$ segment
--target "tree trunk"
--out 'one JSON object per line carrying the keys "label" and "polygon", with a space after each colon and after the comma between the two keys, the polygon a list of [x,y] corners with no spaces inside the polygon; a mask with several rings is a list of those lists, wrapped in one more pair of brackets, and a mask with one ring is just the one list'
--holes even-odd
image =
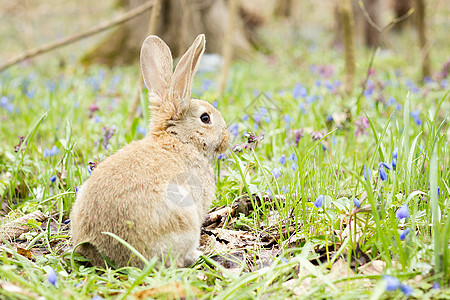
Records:
{"label": "tree trunk", "polygon": [[[205,33],[207,40],[207,51],[211,53],[222,53],[222,49],[229,16],[228,8],[224,0],[163,0],[160,16],[156,32],[169,46],[174,56],[177,56],[184,52],[198,34]],[[139,52],[143,41],[147,35],[150,11],[121,26],[113,32],[82,58],[84,64],[98,63],[113,66],[139,62]],[[232,41],[235,57],[242,58],[249,58],[254,50],[249,36],[249,32],[244,30],[243,20],[238,19],[236,23]],[[147,0],[120,0],[119,4],[127,9],[131,9],[145,2]]]}
{"label": "tree trunk", "polygon": [[345,70],[344,85],[345,91],[347,95],[351,95],[353,88],[354,77],[355,71],[355,59],[354,36],[354,22],[352,8],[351,0],[341,0],[339,7],[339,11],[340,17],[342,24],[342,32],[345,54]]}
{"label": "tree trunk", "polygon": [[419,40],[420,51],[422,60],[422,76],[425,77],[431,74],[429,51],[430,48],[427,41],[426,22],[425,18],[426,14],[426,5],[424,0],[416,0],[416,22]]}

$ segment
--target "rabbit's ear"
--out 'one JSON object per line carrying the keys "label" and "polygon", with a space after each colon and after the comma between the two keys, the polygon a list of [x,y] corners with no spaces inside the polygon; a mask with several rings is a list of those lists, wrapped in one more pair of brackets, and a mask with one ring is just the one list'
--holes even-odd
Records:
{"label": "rabbit's ear", "polygon": [[149,99],[152,105],[159,107],[167,98],[173,73],[173,65],[172,56],[169,48],[163,40],[154,35],[150,35],[145,40],[142,46],[141,51],[140,60],[143,78],[146,86],[149,90]]}
{"label": "rabbit's ear", "polygon": [[170,91],[175,106],[179,108],[181,112],[185,110],[189,107],[191,96],[191,89],[192,81],[201,57],[205,49],[205,34],[199,34],[191,46],[180,60],[174,72],[172,79]]}

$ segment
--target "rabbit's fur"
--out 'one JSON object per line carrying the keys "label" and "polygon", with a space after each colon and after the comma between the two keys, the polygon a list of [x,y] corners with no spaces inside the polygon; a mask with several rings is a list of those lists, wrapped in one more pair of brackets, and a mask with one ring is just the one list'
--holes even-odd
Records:
{"label": "rabbit's fur", "polygon": [[[128,265],[142,267],[142,261],[132,255],[131,251],[116,240],[101,232],[111,232],[122,238],[148,259],[155,257],[163,260],[170,254],[177,258],[176,262],[178,266],[188,266],[194,263],[200,254],[198,250],[201,224],[214,196],[215,190],[214,172],[210,161],[229,147],[229,132],[225,122],[220,113],[211,105],[203,100],[191,99],[191,86],[195,72],[205,47],[205,35],[199,35],[181,59],[174,72],[171,53],[167,45],[157,36],[149,36],[144,42],[141,52],[141,65],[144,81],[148,89],[152,115],[148,137],[138,141],[134,141],[100,163],[94,170],[92,174],[79,190],[71,215],[73,242],[74,246],[83,242],[76,250],[91,260],[92,265],[105,266],[102,254],[119,267]],[[210,116],[210,123],[203,122],[201,116],[206,113]]]}

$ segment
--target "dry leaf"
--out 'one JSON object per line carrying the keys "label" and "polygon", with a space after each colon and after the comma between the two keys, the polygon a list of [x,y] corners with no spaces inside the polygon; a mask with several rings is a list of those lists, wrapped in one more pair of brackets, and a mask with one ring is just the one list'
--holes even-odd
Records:
{"label": "dry leaf", "polygon": [[32,259],[32,254],[30,250],[24,248],[18,247],[16,249],[17,253],[27,258],[28,259],[32,260],[33,258]]}
{"label": "dry leaf", "polygon": [[161,286],[147,289],[136,292],[133,295],[138,299],[145,299],[151,297],[156,297],[163,296],[167,299],[175,299],[186,298],[187,295],[203,295],[204,293],[195,287],[187,286],[177,282],[173,282]]}
{"label": "dry leaf", "polygon": [[4,235],[2,236],[10,241],[17,238],[22,234],[27,232],[31,230],[30,226],[26,225],[29,220],[34,220],[37,222],[41,222],[49,218],[40,211],[35,211],[35,212],[28,214],[17,219],[7,223],[0,227],[0,235]]}
{"label": "dry leaf", "polygon": [[366,275],[377,275],[382,274],[385,268],[386,268],[386,263],[383,261],[379,260],[375,260],[359,267],[358,269],[359,273]]}

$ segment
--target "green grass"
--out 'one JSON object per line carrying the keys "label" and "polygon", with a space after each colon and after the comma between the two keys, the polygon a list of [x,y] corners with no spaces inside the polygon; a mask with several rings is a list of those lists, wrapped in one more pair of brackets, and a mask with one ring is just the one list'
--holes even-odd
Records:
{"label": "green grass", "polygon": [[[245,194],[250,195],[254,211],[248,215],[239,215],[231,227],[258,236],[263,232],[278,233],[274,247],[281,250],[269,266],[255,271],[256,266],[243,265],[231,271],[208,255],[191,268],[164,267],[152,259],[144,270],[130,268],[101,270],[83,266],[81,257],[72,253],[70,237],[63,223],[69,216],[76,190],[88,176],[87,163],[102,160],[132,140],[142,138],[149,118],[144,94],[139,116],[130,128],[127,119],[138,76],[137,67],[107,70],[95,66],[87,70],[69,69],[36,73],[29,67],[15,67],[0,75],[0,93],[7,98],[0,108],[0,191],[2,201],[12,209],[2,223],[38,209],[52,216],[54,228],[31,224],[33,231],[21,237],[29,249],[46,249],[50,254],[34,256],[32,260],[18,254],[14,244],[0,247],[0,295],[19,299],[34,299],[38,294],[48,299],[88,299],[97,296],[121,299],[144,290],[159,291],[162,298],[285,298],[290,296],[309,298],[403,298],[401,290],[386,292],[383,275],[390,274],[413,288],[415,297],[450,297],[450,243],[449,95],[441,80],[424,83],[417,74],[419,67],[409,65],[400,54],[391,53],[377,58],[371,78],[374,93],[361,99],[362,113],[358,115],[356,105],[369,53],[361,54],[356,89],[351,97],[344,96],[338,81],[343,78],[342,53],[333,49],[322,53],[309,51],[308,44],[279,42],[272,62],[257,56],[253,62],[235,62],[231,71],[228,89],[224,95],[216,95],[214,74],[198,74],[193,94],[218,105],[225,118],[238,132],[231,144],[241,146],[242,151],[227,151],[225,160],[215,161],[218,180],[214,206],[231,205]],[[363,257],[373,262],[383,261],[387,267],[375,274],[364,274],[351,263]],[[398,148],[397,166],[395,170],[386,170],[387,181],[380,180],[379,162],[392,163],[394,148]],[[264,137],[255,147],[248,147],[245,131]],[[267,250],[257,243],[244,254],[255,257]],[[436,53],[435,70],[448,59],[442,49]],[[398,219],[395,212],[406,203],[409,213],[408,219]],[[339,261],[345,262],[339,277],[328,274]],[[306,89],[306,95],[294,97],[293,90],[298,82]],[[57,285],[52,285],[46,277],[52,268],[57,271]],[[319,71],[323,66],[334,70],[328,78]],[[257,201],[268,193],[278,197],[271,201]],[[319,195],[325,196],[319,209],[314,204]],[[20,136],[25,137],[19,151],[14,151]],[[364,180],[363,165],[369,170],[371,179]],[[359,209],[352,204],[354,196],[362,201]],[[58,148],[56,155],[44,155],[54,146]],[[401,240],[401,230],[411,229],[405,239]],[[201,87],[211,79],[213,83],[206,91]],[[431,289],[432,283],[440,283],[441,289]],[[352,224],[350,234],[340,231]],[[305,286],[302,294],[292,287]],[[298,85],[295,93],[303,93]],[[14,105],[11,113],[6,105]],[[279,162],[283,154],[287,162]],[[164,290],[179,291],[167,294]],[[296,142],[296,134],[303,135]]]}

